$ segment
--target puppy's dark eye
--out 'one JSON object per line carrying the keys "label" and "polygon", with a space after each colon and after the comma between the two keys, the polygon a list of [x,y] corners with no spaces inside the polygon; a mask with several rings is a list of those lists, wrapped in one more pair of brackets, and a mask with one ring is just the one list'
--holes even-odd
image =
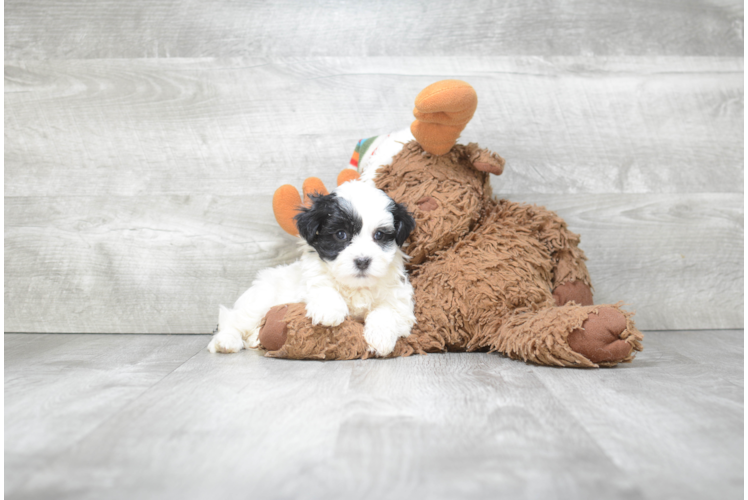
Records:
{"label": "puppy's dark eye", "polygon": [[336,234],[337,239],[341,240],[346,240],[348,235],[347,234],[345,231],[338,231]]}
{"label": "puppy's dark eye", "polygon": [[376,240],[380,240],[384,237],[384,233],[381,231],[376,231],[373,236],[374,239]]}

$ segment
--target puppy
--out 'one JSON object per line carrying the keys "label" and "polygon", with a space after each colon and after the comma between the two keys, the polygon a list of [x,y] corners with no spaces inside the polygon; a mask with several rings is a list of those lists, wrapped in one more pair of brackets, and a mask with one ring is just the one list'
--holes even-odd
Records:
{"label": "puppy", "polygon": [[239,298],[232,309],[221,307],[219,315],[219,328],[207,348],[212,352],[234,353],[243,348],[258,348],[260,323],[272,306],[288,303],[305,303],[307,315],[315,325],[338,326],[348,317],[365,321],[364,335],[371,351],[383,357],[392,352],[398,338],[408,336],[415,322],[413,292],[404,267],[405,255],[400,248],[415,227],[415,220],[403,205],[396,203],[370,182],[348,181],[327,196],[312,196],[313,203],[310,208],[303,208],[295,219],[302,241],[302,257],[294,263],[267,269],[260,272],[250,288]]}

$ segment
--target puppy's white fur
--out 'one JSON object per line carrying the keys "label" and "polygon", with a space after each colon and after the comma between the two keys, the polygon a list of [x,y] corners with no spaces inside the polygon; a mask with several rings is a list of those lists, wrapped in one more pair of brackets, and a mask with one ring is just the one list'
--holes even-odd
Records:
{"label": "puppy's white fur", "polygon": [[[323,261],[314,248],[302,239],[302,256],[297,262],[262,270],[251,286],[237,301],[232,309],[221,306],[219,316],[219,328],[208,347],[211,352],[235,353],[243,348],[258,348],[260,323],[272,306],[289,303],[305,303],[307,315],[315,325],[338,326],[348,317],[365,321],[364,335],[371,351],[380,356],[385,356],[392,352],[398,338],[408,336],[415,322],[413,296],[413,290],[404,267],[405,255],[394,242],[388,247],[380,245],[373,236],[379,228],[394,228],[393,215],[388,209],[393,201],[370,182],[350,181],[338,187],[335,192],[338,197],[351,205],[364,223],[361,229],[351,240],[350,244],[331,261]],[[372,261],[364,274],[358,269],[353,261],[358,258],[368,258]]]}

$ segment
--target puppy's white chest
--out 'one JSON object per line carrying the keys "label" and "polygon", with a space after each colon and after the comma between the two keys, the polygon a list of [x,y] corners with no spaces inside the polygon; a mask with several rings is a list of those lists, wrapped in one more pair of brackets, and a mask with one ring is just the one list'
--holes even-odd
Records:
{"label": "puppy's white chest", "polygon": [[374,293],[368,289],[359,289],[357,290],[343,290],[341,294],[346,301],[349,311],[350,316],[357,320],[364,320],[370,311],[374,308],[376,300]]}

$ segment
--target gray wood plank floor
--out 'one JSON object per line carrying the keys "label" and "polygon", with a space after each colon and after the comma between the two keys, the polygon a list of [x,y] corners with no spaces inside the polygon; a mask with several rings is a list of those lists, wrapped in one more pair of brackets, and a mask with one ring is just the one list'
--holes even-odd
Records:
{"label": "gray wood plank floor", "polygon": [[631,364],[612,369],[579,370],[538,367],[487,354],[447,354],[386,360],[339,362],[304,362],[269,359],[252,350],[232,355],[210,355],[205,349],[209,336],[123,335],[5,335],[5,499],[258,498],[549,498],[734,499],[743,497],[743,331],[656,332],[647,333],[647,349]]}

